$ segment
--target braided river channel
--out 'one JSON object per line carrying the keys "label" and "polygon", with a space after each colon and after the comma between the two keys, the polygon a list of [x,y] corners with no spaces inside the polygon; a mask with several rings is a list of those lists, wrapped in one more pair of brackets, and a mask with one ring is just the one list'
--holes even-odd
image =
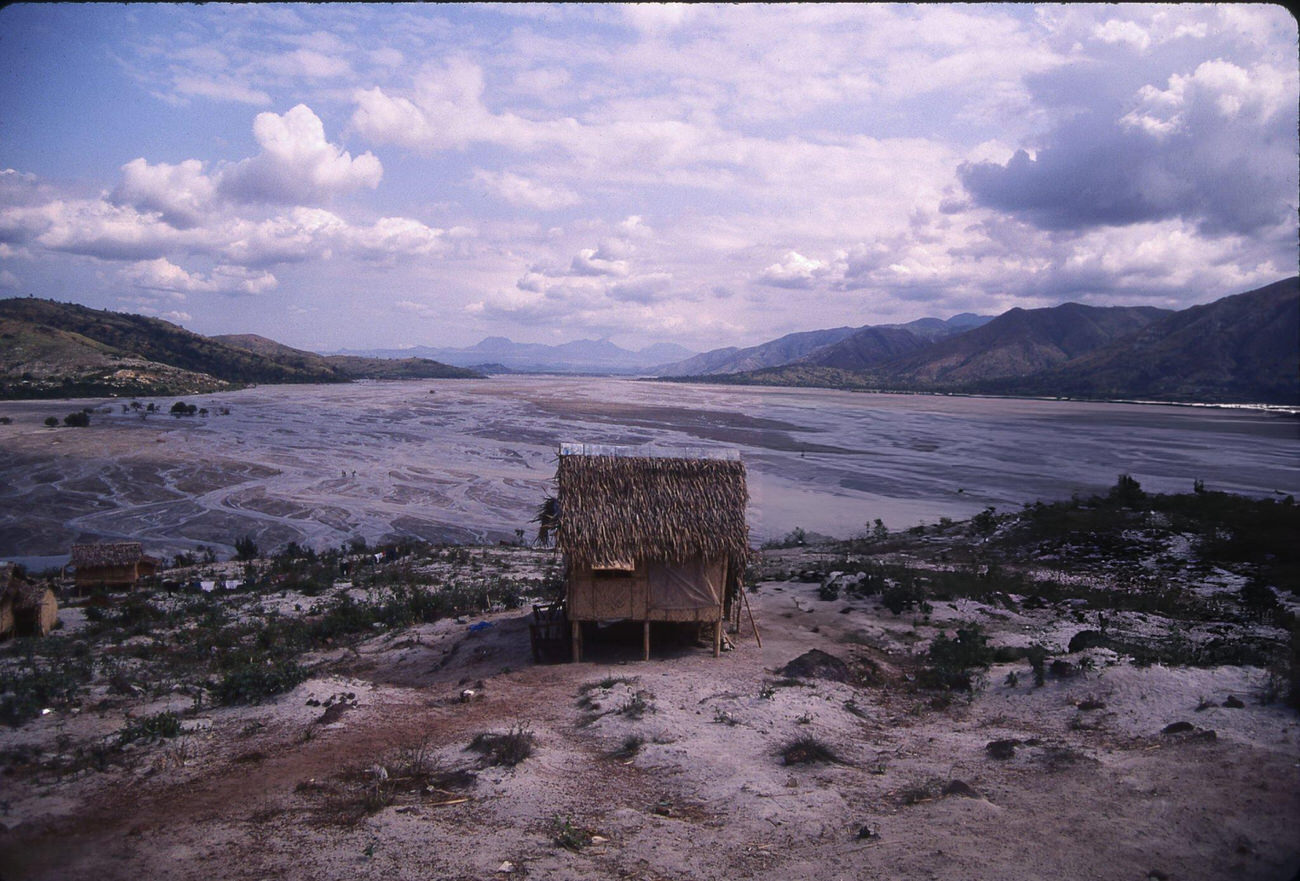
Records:
{"label": "braided river channel", "polygon": [[[878,517],[890,530],[1029,503],[1103,492],[1127,472],[1151,492],[1186,492],[1199,479],[1206,488],[1261,496],[1300,495],[1300,417],[1255,409],[839,392],[831,390],[690,385],[588,377],[509,376],[475,380],[438,380],[260,387],[183,399],[209,413],[177,418],[167,412],[176,399],[155,399],[160,411],[142,416],[120,399],[0,402],[0,501],[0,557],[36,567],[62,564],[74,541],[138,539],[156,556],[210,547],[224,557],[244,534],[268,550],[292,541],[322,549],[359,537],[371,542],[407,536],[434,541],[482,542],[530,540],[535,511],[551,489],[560,442],[739,449],[748,473],[752,543],[778,538],[797,528],[842,538],[861,533]],[[95,408],[89,428],[48,427],[43,422],[85,407]]]}

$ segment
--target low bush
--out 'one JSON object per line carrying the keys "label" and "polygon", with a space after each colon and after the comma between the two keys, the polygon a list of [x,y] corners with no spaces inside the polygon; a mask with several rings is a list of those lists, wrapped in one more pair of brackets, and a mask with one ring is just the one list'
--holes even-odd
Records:
{"label": "low bush", "polygon": [[223,705],[259,704],[270,698],[290,690],[307,678],[306,670],[293,661],[267,662],[261,664],[253,663],[242,665],[228,671],[211,690],[214,702]]}
{"label": "low bush", "polygon": [[824,763],[843,763],[837,753],[829,746],[812,735],[804,735],[787,742],[778,752],[785,765]]}
{"label": "low bush", "polygon": [[139,740],[146,740],[151,741],[177,737],[181,732],[181,722],[179,716],[169,711],[167,711],[133,720],[118,734],[118,742],[123,745]]}
{"label": "low bush", "polygon": [[466,748],[483,755],[486,764],[514,767],[533,754],[536,738],[527,725],[520,723],[513,726],[505,733],[492,733],[486,732],[476,735]]}

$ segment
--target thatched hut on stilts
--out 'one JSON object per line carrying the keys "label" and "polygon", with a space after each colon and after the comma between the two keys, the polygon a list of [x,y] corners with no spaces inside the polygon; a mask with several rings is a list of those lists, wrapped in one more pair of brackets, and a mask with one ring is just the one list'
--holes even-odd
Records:
{"label": "thatched hut on stilts", "polygon": [[650,659],[650,622],[712,623],[714,655],[720,654],[723,623],[740,592],[748,553],[748,533],[745,514],[748,498],[744,465],[737,450],[681,449],[662,451],[644,448],[568,443],[560,447],[555,500],[556,543],[566,563],[566,611],[570,625],[574,660],[582,660],[582,624],[620,619],[642,622],[644,658]]}

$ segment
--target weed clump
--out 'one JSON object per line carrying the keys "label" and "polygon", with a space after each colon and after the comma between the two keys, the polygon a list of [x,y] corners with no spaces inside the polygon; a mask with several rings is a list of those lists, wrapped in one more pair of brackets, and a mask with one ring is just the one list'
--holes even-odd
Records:
{"label": "weed clump", "polygon": [[506,733],[496,733],[484,732],[476,735],[466,749],[482,754],[486,765],[514,767],[533,754],[535,743],[535,736],[526,724],[518,723],[510,728]]}
{"label": "weed clump", "polygon": [[943,632],[934,638],[926,656],[930,665],[921,671],[918,681],[925,687],[964,691],[971,690],[973,673],[977,670],[987,670],[993,661],[993,650],[987,646],[987,637],[977,623],[971,623],[957,629],[955,637],[950,639]]}
{"label": "weed clump", "polygon": [[831,747],[812,735],[804,735],[790,741],[780,748],[779,753],[785,765],[812,764],[843,764],[843,761]]}
{"label": "weed clump", "polygon": [[177,737],[181,732],[181,722],[179,717],[170,711],[166,711],[135,720],[128,724],[118,735],[118,742],[122,745],[139,740],[152,741]]}
{"label": "weed clump", "polygon": [[306,679],[307,671],[293,661],[269,662],[265,664],[243,664],[227,672],[212,689],[212,696],[216,703],[224,705],[259,704],[270,698],[290,690]]}

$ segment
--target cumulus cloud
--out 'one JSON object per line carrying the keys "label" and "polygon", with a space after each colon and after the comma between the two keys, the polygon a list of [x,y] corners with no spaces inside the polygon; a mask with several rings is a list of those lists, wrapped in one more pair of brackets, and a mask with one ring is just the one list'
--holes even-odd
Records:
{"label": "cumulus cloud", "polygon": [[791,249],[779,262],[771,264],[759,273],[758,279],[761,283],[775,287],[797,289],[811,288],[817,279],[825,276],[829,269],[827,264],[819,260],[809,258]]}
{"label": "cumulus cloud", "polygon": [[324,202],[339,194],[362,188],[375,189],[384,173],[380,162],[370,151],[356,157],[327,141],[322,122],[309,107],[300,103],[281,116],[270,112],[257,114],[252,131],[262,151],[258,156],[243,160],[222,170],[218,184],[223,194],[240,201],[291,204],[314,204]]}
{"label": "cumulus cloud", "polygon": [[18,289],[21,285],[21,281],[18,276],[6,269],[0,271],[0,288],[11,289]]}
{"label": "cumulus cloud", "polygon": [[218,293],[230,295],[255,295],[265,293],[278,287],[278,280],[270,272],[249,270],[243,267],[224,265],[215,266],[210,274],[192,273],[164,258],[147,261],[141,261],[122,268],[118,273],[124,280],[140,288],[177,294],[182,300],[187,293]]}
{"label": "cumulus cloud", "polygon": [[1190,75],[1173,75],[1164,89],[1144,85],[1132,99],[1127,113],[1108,115],[1104,107],[1069,118],[1050,133],[1033,158],[1022,148],[1007,162],[970,162],[960,165],[959,178],[977,204],[1017,215],[1045,229],[1082,229],[1101,224],[1131,224],[1179,217],[1195,221],[1207,234],[1250,233],[1294,220],[1298,170],[1295,162],[1296,74],[1261,65],[1248,70],[1225,61],[1202,62]]}
{"label": "cumulus cloud", "polygon": [[485,185],[494,194],[512,204],[548,210],[570,206],[579,202],[580,198],[576,193],[564,186],[551,186],[508,172],[492,172],[481,170],[475,172],[474,179]]}
{"label": "cumulus cloud", "polygon": [[157,211],[170,225],[183,229],[198,225],[210,209],[216,190],[215,182],[204,173],[202,161],[190,159],[173,166],[163,162],[152,166],[143,158],[138,158],[122,166],[122,179],[110,197],[119,205],[131,205],[146,211]]}
{"label": "cumulus cloud", "polygon": [[610,285],[607,292],[609,297],[617,301],[647,304],[665,299],[670,296],[673,278],[671,273],[652,273]]}
{"label": "cumulus cloud", "polygon": [[583,249],[571,260],[570,269],[571,274],[583,276],[608,276],[623,277],[628,274],[629,268],[626,260],[616,259],[607,251],[602,249]]}
{"label": "cumulus cloud", "polygon": [[1146,50],[1151,45],[1151,39],[1147,31],[1134,21],[1114,19],[1108,19],[1105,23],[1098,25],[1094,30],[1094,36],[1103,42],[1127,44],[1140,51]]}

